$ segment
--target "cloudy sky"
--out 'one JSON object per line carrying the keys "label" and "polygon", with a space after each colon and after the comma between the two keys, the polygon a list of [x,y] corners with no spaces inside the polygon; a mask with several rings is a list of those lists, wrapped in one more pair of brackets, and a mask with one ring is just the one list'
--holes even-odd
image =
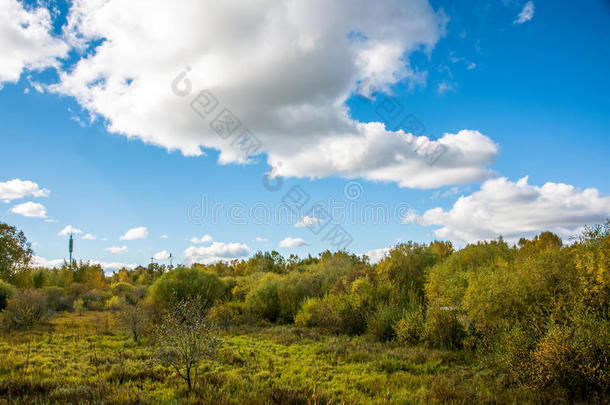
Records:
{"label": "cloudy sky", "polygon": [[510,242],[548,229],[569,240],[583,225],[602,222],[610,216],[607,158],[610,148],[610,81],[606,75],[610,68],[610,8],[607,2],[490,0],[468,3],[415,0],[341,0],[333,1],[259,0],[204,1],[116,0],[30,1],[2,0],[0,4],[0,220],[22,228],[33,243],[39,264],[57,264],[67,257],[67,237],[75,235],[75,258],[101,263],[107,268],[156,262],[203,262],[245,257],[261,249],[303,255],[342,248],[380,258],[386,248],[400,241],[450,240],[458,245],[502,235]]}

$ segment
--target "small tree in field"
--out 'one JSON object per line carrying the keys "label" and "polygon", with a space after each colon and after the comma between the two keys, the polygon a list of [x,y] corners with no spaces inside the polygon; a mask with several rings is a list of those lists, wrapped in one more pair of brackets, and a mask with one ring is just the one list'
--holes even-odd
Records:
{"label": "small tree in field", "polygon": [[193,387],[193,382],[196,378],[198,368],[204,358],[212,357],[221,342],[215,337],[213,326],[206,321],[206,317],[204,301],[198,297],[178,301],[170,306],[161,321],[156,325],[154,333],[157,346],[156,354],[159,361],[166,366],[173,368],[186,383],[190,392]]}
{"label": "small tree in field", "polygon": [[151,311],[145,304],[141,303],[135,304],[124,304],[119,313],[119,319],[124,329],[133,336],[133,340],[137,342],[139,338],[145,331],[149,324]]}

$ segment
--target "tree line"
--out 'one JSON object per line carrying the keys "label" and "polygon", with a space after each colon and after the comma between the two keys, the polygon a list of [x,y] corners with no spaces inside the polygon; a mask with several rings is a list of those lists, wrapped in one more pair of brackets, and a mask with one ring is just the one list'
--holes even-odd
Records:
{"label": "tree line", "polygon": [[[558,392],[571,400],[607,399],[610,385],[610,222],[586,228],[574,242],[566,246],[556,234],[545,232],[512,246],[501,239],[473,244],[457,250],[448,242],[437,241],[425,244],[411,242],[395,245],[384,259],[374,265],[367,257],[343,252],[324,252],[315,257],[283,257],[277,252],[259,252],[249,259],[170,269],[154,264],[132,270],[122,269],[107,277],[100,266],[84,263],[52,269],[30,267],[31,249],[24,235],[6,224],[0,224],[0,306],[5,328],[29,327],[55,311],[110,310],[116,312],[135,341],[149,335],[167,343],[158,351],[168,365],[185,356],[179,348],[200,357],[210,355],[217,344],[212,331],[214,327],[230,329],[250,325],[260,326],[289,325],[299,328],[316,328],[322,333],[361,335],[398,345],[422,345],[472,356],[498,372],[508,384],[524,386],[542,392]],[[173,364],[177,372],[190,385],[190,372],[197,369],[194,364]],[[184,341],[193,332],[203,340]],[[183,327],[185,335],[176,334]]]}

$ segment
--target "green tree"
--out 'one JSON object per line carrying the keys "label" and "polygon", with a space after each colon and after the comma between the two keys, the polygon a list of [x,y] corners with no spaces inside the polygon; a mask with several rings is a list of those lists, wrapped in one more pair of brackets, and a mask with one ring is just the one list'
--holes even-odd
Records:
{"label": "green tree", "polygon": [[0,223],[0,278],[8,282],[16,273],[27,270],[32,258],[33,253],[31,246],[23,232],[14,227],[10,226],[5,223]]}

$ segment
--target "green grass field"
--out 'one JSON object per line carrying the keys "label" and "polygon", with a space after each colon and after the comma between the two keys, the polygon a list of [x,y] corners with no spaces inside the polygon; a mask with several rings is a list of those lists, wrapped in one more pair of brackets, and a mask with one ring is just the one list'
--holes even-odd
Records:
{"label": "green grass field", "polygon": [[156,365],[150,345],[145,340],[136,344],[116,326],[115,315],[111,312],[86,312],[81,315],[74,313],[59,314],[33,331],[5,334],[0,342],[0,403],[176,403],[293,404],[466,403],[476,402],[499,403],[521,403],[534,401],[528,392],[508,389],[491,372],[477,366],[463,354],[373,342],[366,338],[329,335],[312,330],[293,327],[243,328],[219,331],[223,344],[214,359],[207,361],[199,368],[196,389],[189,394],[182,380],[172,370]]}

